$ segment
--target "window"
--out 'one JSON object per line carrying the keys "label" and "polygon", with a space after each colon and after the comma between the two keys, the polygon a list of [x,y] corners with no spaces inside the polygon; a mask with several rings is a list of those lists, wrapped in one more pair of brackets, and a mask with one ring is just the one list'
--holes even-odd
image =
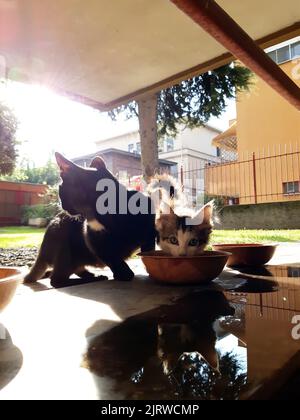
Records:
{"label": "window", "polygon": [[291,58],[290,50],[290,46],[286,46],[286,47],[281,48],[277,50],[277,60],[278,64],[283,63],[290,60]]}
{"label": "window", "polygon": [[128,152],[133,153],[134,151],[134,144],[129,144],[128,147]]}
{"label": "window", "polygon": [[274,51],[273,51],[269,53],[268,54],[271,59],[277,63],[277,54],[276,50]]}
{"label": "window", "polygon": [[300,56],[300,41],[296,43],[291,46],[292,58],[292,59],[299,58]]}
{"label": "window", "polygon": [[294,194],[299,194],[300,190],[300,182],[298,181],[293,181],[295,182],[291,182],[283,183],[283,190],[285,195]]}
{"label": "window", "polygon": [[141,143],[139,142],[137,143],[136,144],[136,152],[139,154],[141,154]]}
{"label": "window", "polygon": [[159,139],[158,147],[158,151],[159,153],[163,153],[164,151],[164,142],[160,140]]}
{"label": "window", "polygon": [[170,138],[167,138],[165,142],[166,148],[166,152],[169,152],[174,150],[174,139]]}
{"label": "window", "polygon": [[288,277],[296,278],[300,278],[300,268],[298,267],[289,267],[288,270]]}
{"label": "window", "polygon": [[278,64],[280,64],[300,57],[300,41],[294,43],[270,52],[268,54],[270,58]]}

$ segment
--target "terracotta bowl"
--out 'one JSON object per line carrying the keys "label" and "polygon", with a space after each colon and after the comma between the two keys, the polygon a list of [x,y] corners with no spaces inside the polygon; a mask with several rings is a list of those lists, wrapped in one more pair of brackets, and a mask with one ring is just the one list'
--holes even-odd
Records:
{"label": "terracotta bowl", "polygon": [[140,255],[148,273],[154,279],[160,282],[175,284],[191,284],[208,283],[218,277],[223,270],[230,256],[230,254],[226,252],[213,252],[215,251],[206,252],[198,256],[190,257],[173,257],[165,254],[161,251],[156,251],[152,252],[138,254]]}
{"label": "terracotta bowl", "polygon": [[276,244],[214,244],[212,248],[216,251],[223,251],[228,252],[232,254],[229,259],[227,265],[230,266],[261,266],[267,264],[271,260],[275,253],[276,249],[278,245]]}
{"label": "terracotta bowl", "polygon": [[12,268],[0,267],[0,312],[9,304],[12,299],[14,295],[18,285],[22,282],[24,275],[24,270],[16,268]]}

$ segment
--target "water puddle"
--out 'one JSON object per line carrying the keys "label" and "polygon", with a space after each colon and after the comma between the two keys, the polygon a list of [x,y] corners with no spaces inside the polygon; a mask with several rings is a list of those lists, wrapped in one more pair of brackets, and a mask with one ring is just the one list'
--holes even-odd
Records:
{"label": "water puddle", "polygon": [[18,373],[22,366],[23,362],[23,356],[20,350],[14,345],[10,335],[7,329],[0,322],[0,390],[7,386],[9,382],[11,382]]}
{"label": "water puddle", "polygon": [[226,291],[231,291],[236,293],[255,294],[273,293],[279,291],[279,285],[276,281],[252,278],[250,280],[247,276],[239,275],[238,277],[241,281],[237,283],[235,282],[227,283],[223,283],[222,285]]}
{"label": "water puddle", "polygon": [[254,268],[248,267],[250,268],[242,268],[239,270],[234,270],[234,272],[229,272],[213,282],[227,292],[249,294],[253,294],[272,293],[278,291],[279,287],[279,284],[268,269],[264,267]]}
{"label": "water puddle", "polygon": [[250,275],[255,276],[263,277],[286,278],[300,278],[300,264],[294,264],[292,265],[268,265],[261,267],[239,267],[238,270],[241,273]]}
{"label": "water puddle", "polygon": [[222,292],[214,290],[196,291],[192,294],[180,298],[175,302],[132,317],[90,341],[83,365],[98,377],[109,379],[115,393],[126,399],[238,399],[247,386],[247,352],[245,344],[242,339],[244,326],[240,314],[236,317],[236,311],[230,304]]}
{"label": "water puddle", "polygon": [[280,287],[279,283],[281,279],[296,279],[300,278],[300,264],[294,264],[292,265],[270,265],[254,267],[239,267],[227,273],[214,282],[223,288],[222,289],[228,292],[251,294],[256,294],[273,293],[278,291]]}

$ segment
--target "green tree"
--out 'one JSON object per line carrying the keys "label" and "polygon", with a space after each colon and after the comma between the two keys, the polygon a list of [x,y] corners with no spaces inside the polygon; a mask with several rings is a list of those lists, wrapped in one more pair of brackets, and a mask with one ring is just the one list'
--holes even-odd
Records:
{"label": "green tree", "polygon": [[60,177],[58,168],[56,164],[50,159],[49,159],[45,165],[41,167],[37,167],[33,164],[27,160],[23,160],[20,165],[11,175],[3,177],[4,179],[12,181],[23,182],[27,182],[35,184],[46,184],[50,186],[54,186],[58,184]]}
{"label": "green tree", "polygon": [[51,185],[52,186],[58,184],[59,180],[59,173],[57,165],[50,159],[49,159],[44,167],[36,167],[29,164],[25,170],[25,174],[27,178],[27,182]]}
{"label": "green tree", "polygon": [[150,94],[130,103],[121,106],[107,113],[114,121],[120,113],[128,118],[139,117],[142,160],[142,169],[145,180],[149,181],[159,168],[158,159],[158,141],[168,136],[175,137],[181,127],[195,128],[203,125],[212,117],[219,117],[226,108],[226,100],[236,98],[236,93],[249,87],[252,74],[250,70],[238,64],[234,63],[192,78],[174,86],[163,90],[157,94]]}
{"label": "green tree", "polygon": [[[211,117],[218,117],[223,113],[226,108],[226,100],[235,98],[237,93],[242,90],[247,89],[251,81],[252,73],[249,69],[237,64],[229,64],[221,67],[217,69],[182,82],[172,87],[163,90],[158,94],[157,101],[157,130],[159,139],[165,136],[175,137],[178,132],[178,126],[182,124],[189,128],[193,128],[198,127],[208,122]],[[123,113],[127,118],[138,117],[138,102],[132,102],[121,106],[109,112],[111,118],[115,120],[118,114]]]}
{"label": "green tree", "polygon": [[14,114],[11,109],[4,104],[0,103],[0,175],[4,175],[12,173],[14,169],[17,156],[16,147],[16,135],[18,124],[17,120]]}

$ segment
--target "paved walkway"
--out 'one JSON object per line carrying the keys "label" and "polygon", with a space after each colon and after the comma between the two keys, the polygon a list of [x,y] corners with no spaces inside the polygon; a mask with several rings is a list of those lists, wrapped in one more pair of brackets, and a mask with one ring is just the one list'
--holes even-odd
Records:
{"label": "paved walkway", "polygon": [[[0,340],[0,354],[5,363],[0,366],[0,399],[150,399],[172,399],[181,397],[166,373],[184,352],[196,351],[208,361],[210,368],[216,368],[220,357],[220,369],[228,364],[228,352],[233,355],[229,362],[236,373],[236,362],[241,366],[246,386],[237,381],[238,389],[233,391],[243,398],[273,395],[300,367],[300,343],[291,337],[292,317],[300,313],[300,278],[281,278],[281,270],[269,281],[248,277],[229,270],[221,275],[217,282],[207,286],[187,287],[163,286],[149,280],[139,259],[132,259],[129,264],[138,275],[132,282],[106,281],[62,289],[49,289],[49,279],[32,286],[20,286],[17,295],[1,316],[7,339]],[[299,256],[300,244],[280,245],[272,264],[300,264]],[[215,388],[223,399],[230,391],[225,370],[220,382],[212,370],[210,380],[216,381]],[[180,325],[180,334],[175,333]],[[144,379],[138,384],[140,375]]]}
{"label": "paved walkway", "polygon": [[[280,244],[273,259],[269,263],[278,265],[285,264],[295,264],[300,263],[300,243],[284,243]],[[46,279],[34,284],[29,286],[21,285],[18,290],[18,294],[25,294],[51,289],[50,283],[50,279]],[[147,276],[147,273],[143,264],[140,258],[136,258],[129,260],[128,264],[137,276]],[[101,270],[96,270],[97,273],[107,276],[110,279],[112,279],[112,273],[108,267]]]}

